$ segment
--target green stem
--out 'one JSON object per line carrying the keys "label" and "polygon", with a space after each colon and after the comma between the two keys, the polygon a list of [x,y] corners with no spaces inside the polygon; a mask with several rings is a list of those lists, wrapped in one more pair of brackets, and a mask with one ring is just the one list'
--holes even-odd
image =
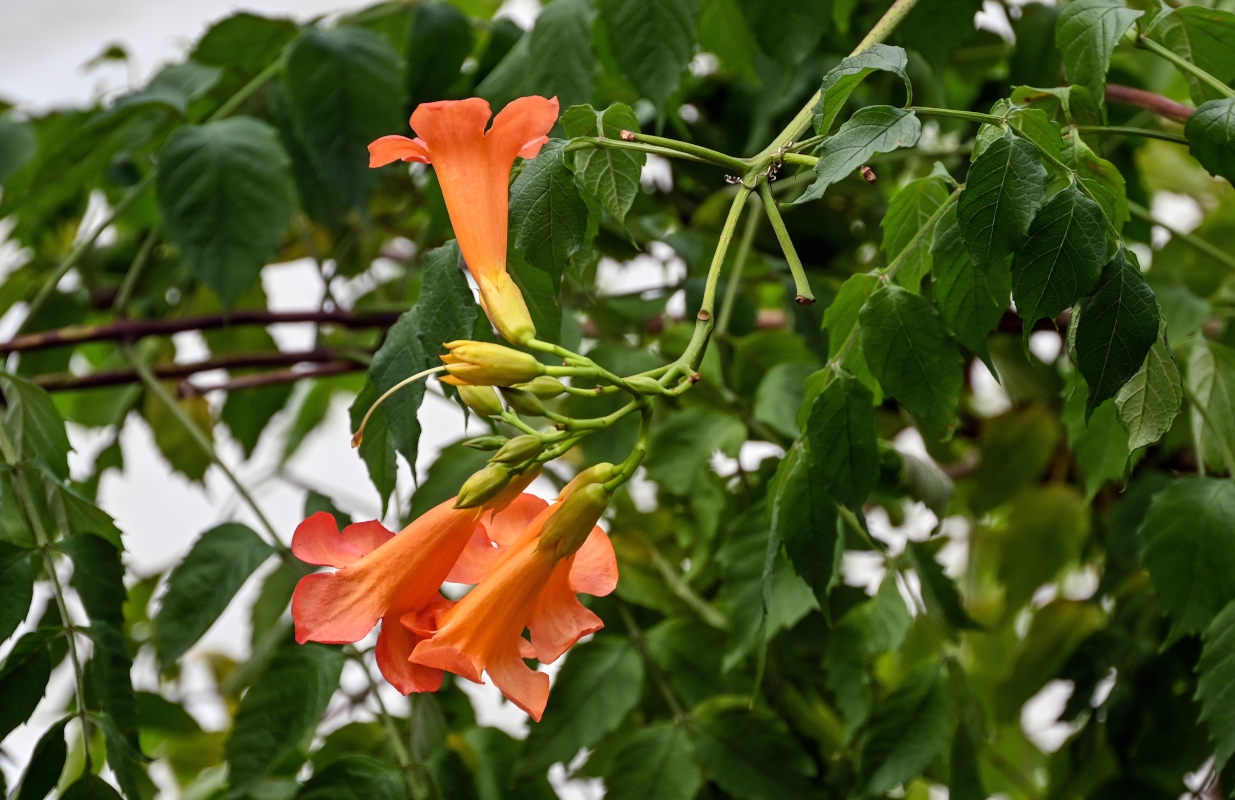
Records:
{"label": "green stem", "polygon": [[1090,133],[1100,135],[1120,135],[1156,139],[1185,145],[1189,144],[1189,140],[1183,135],[1157,130],[1123,126],[1087,126],[1075,126],[1077,131],[1083,133]]}
{"label": "green stem", "polygon": [[177,401],[158,380],[131,346],[126,345],[122,349],[144,385],[172,414],[206,455],[219,467],[238,494],[250,508],[266,532],[271,544],[285,557],[290,555],[291,551],[278,535],[275,528],[263,512],[253,496],[233,472],[218,456],[210,439],[187,414]]}
{"label": "green stem", "polygon": [[924,244],[933,233],[935,226],[958,199],[963,187],[957,187],[937,208],[916,232],[892,261],[876,273],[885,280],[891,280],[917,248]]}
{"label": "green stem", "polygon": [[[734,265],[728,280],[721,304],[716,324],[716,336],[724,336],[727,332],[729,323],[744,269],[752,244],[755,233],[758,227],[759,216],[753,207],[747,217],[742,236],[739,242],[735,257]],[[761,182],[761,188],[766,188],[766,182]]]}
{"label": "green stem", "polygon": [[702,163],[714,164],[712,160],[679,150],[637,142],[630,142],[602,137],[590,137],[571,141],[564,147],[564,151],[570,151],[598,147],[641,152],[660,156],[672,159],[682,159]]}
{"label": "green stem", "polygon": [[802,305],[813,303],[815,298],[805,274],[804,267],[797,253],[769,185],[765,182],[760,184],[760,194],[766,215],[784,254],[794,280],[796,296],[795,301]]}
{"label": "green stem", "polygon": [[149,260],[157,243],[161,230],[156,226],[150,230],[140,246],[139,250],[123,279],[112,305],[112,312],[119,314],[127,307],[137,283]]}
{"label": "green stem", "polygon": [[919,116],[930,116],[955,119],[981,124],[1006,125],[1006,119],[1000,116],[986,113],[933,107],[913,106],[908,109]]}
{"label": "green stem", "polygon": [[357,430],[352,436],[352,447],[358,447],[362,443],[364,430],[371,416],[382,403],[397,391],[414,382],[422,379],[432,374],[447,370],[446,364],[422,371],[400,381],[393,386],[376,399],[366,412]]}
{"label": "green stem", "polygon": [[604,484],[604,488],[611,493],[631,478],[638,466],[646,455],[651,424],[652,412],[650,399],[645,396],[635,403],[641,413],[639,433],[636,442],[627,458],[618,466],[615,475]]}
{"label": "green stem", "polygon": [[[794,141],[810,128],[813,109],[820,98],[820,92],[816,91],[803,107],[788,124],[772,141],[765,149],[749,160],[757,165],[767,163],[788,144]],[[893,4],[883,16],[870,30],[860,43],[854,49],[850,55],[855,55],[886,39],[905,18],[917,3],[917,0],[894,0]]]}
{"label": "green stem", "polygon": [[206,118],[206,122],[212,122],[229,115],[266,83],[276,76],[282,67],[282,58],[278,57],[270,64],[242,87],[210,115]]}
{"label": "green stem", "polygon": [[1235,89],[1224,83],[1208,72],[1158,43],[1142,35],[1137,38],[1137,46],[1147,50],[1170,62],[1181,70],[1190,74],[1211,87],[1226,97],[1235,99]]}
{"label": "green stem", "polygon": [[624,131],[623,136],[629,136],[628,141],[656,146],[688,155],[700,160],[742,173],[748,169],[750,164],[739,158],[693,143],[669,138],[629,131]]}
{"label": "green stem", "polygon": [[1129,199],[1129,208],[1131,215],[1151,224],[1164,228],[1174,237],[1232,270],[1235,271],[1235,257],[1206,240],[1192,233],[1186,232],[1154,217],[1149,209]]}

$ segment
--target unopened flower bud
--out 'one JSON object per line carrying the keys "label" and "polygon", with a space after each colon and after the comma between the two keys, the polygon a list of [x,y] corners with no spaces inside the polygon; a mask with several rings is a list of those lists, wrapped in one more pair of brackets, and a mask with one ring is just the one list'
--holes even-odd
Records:
{"label": "unopened flower bud", "polygon": [[475,272],[482,306],[490,320],[504,338],[515,344],[521,344],[535,337],[536,331],[522,294],[505,269],[495,272]]}
{"label": "unopened flower bud", "polygon": [[625,383],[635,390],[648,395],[663,394],[664,388],[657,379],[644,375],[637,375],[625,379]]}
{"label": "unopened flower bud", "polygon": [[529,392],[510,388],[502,387],[501,392],[508,405],[521,414],[532,416],[543,416],[545,411],[544,406],[537,397]]}
{"label": "unopened flower bud", "polygon": [[440,359],[446,364],[449,375],[440,380],[456,385],[466,385],[509,386],[530,381],[544,373],[544,366],[530,354],[497,344],[467,340],[458,340],[445,344],[449,352]]}
{"label": "unopened flower bud", "polygon": [[608,506],[611,496],[600,483],[592,483],[571,494],[568,498],[560,503],[543,525],[538,548],[543,550],[551,548],[558,559],[566,558],[581,547]]}
{"label": "unopened flower bud", "polygon": [[512,476],[511,469],[504,464],[496,463],[490,463],[467,479],[461,487],[456,499],[455,508],[471,508],[482,505],[502,491],[509,483]]}
{"label": "unopened flower bud", "polygon": [[500,415],[504,410],[499,397],[494,389],[490,386],[474,386],[465,384],[457,386],[457,390],[464,403],[479,415],[486,417]]}
{"label": "unopened flower bud", "polygon": [[578,473],[562,488],[557,499],[559,503],[584,487],[595,484],[602,484],[608,481],[614,476],[616,469],[612,463],[606,462],[600,462]]}
{"label": "unopened flower bud", "polygon": [[541,474],[540,466],[533,466],[519,473],[514,473],[506,487],[502,489],[499,493],[484,503],[485,510],[495,513],[499,512],[512,502]]}
{"label": "unopened flower bud", "polygon": [[487,435],[474,438],[463,442],[464,446],[477,450],[484,451],[490,451],[499,449],[508,441],[505,437],[493,435]]}
{"label": "unopened flower bud", "polygon": [[520,464],[538,455],[544,449],[544,442],[540,436],[533,434],[524,434],[508,440],[489,461],[514,465]]}
{"label": "unopened flower bud", "polygon": [[529,382],[518,385],[514,388],[529,392],[542,399],[550,399],[556,397],[565,391],[565,386],[557,379],[547,375],[542,375]]}

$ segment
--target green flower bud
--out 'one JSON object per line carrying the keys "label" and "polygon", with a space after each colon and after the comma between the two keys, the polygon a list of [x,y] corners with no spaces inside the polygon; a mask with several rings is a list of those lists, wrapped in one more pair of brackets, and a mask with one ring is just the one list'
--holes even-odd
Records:
{"label": "green flower bud", "polygon": [[529,392],[511,388],[503,387],[500,390],[508,405],[519,413],[531,416],[543,416],[545,411],[544,406],[536,396]]}
{"label": "green flower bud", "polygon": [[557,559],[567,558],[581,547],[608,506],[611,496],[601,484],[592,483],[571,494],[567,499],[560,503],[543,525],[538,549],[552,549]]}
{"label": "green flower bud", "polygon": [[542,375],[527,383],[519,384],[516,388],[530,393],[542,399],[548,399],[556,397],[565,391],[565,386],[557,379],[546,375]]}
{"label": "green flower bud", "polygon": [[456,388],[463,402],[479,415],[486,417],[500,415],[504,410],[497,392],[490,386],[459,385]]}
{"label": "green flower bud", "polygon": [[506,437],[490,435],[478,437],[463,442],[464,446],[477,450],[484,451],[490,451],[499,449],[508,441]]}
{"label": "green flower bud", "polygon": [[508,440],[489,461],[515,465],[523,463],[539,454],[544,449],[544,442],[540,436],[533,434],[524,434]]}
{"label": "green flower bud", "polygon": [[657,380],[649,376],[641,375],[637,375],[625,379],[625,382],[632,388],[644,394],[649,395],[663,394],[664,388]]}
{"label": "green flower bud", "polygon": [[449,352],[440,358],[447,366],[448,376],[441,378],[442,382],[458,385],[476,385],[509,386],[530,381],[544,373],[545,367],[531,354],[497,344],[467,340],[459,340],[446,343]]}
{"label": "green flower bud", "polygon": [[559,494],[558,501],[563,501],[571,495],[589,485],[602,484],[608,481],[614,476],[616,469],[612,463],[606,462],[600,462],[580,472],[565,485]]}
{"label": "green flower bud", "polygon": [[506,465],[498,463],[491,463],[470,476],[459,490],[454,508],[472,508],[483,504],[500,493],[507,485],[512,477],[511,469]]}

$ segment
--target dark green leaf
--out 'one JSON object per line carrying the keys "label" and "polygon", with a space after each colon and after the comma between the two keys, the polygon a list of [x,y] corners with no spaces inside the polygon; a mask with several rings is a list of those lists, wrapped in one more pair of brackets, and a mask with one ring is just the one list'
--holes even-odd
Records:
{"label": "dark green leaf", "polygon": [[61,480],[69,477],[67,455],[71,448],[65,430],[63,419],[44,390],[23,378],[0,371],[0,380],[4,393],[5,410],[3,424],[12,440],[19,460],[37,461],[47,465]]}
{"label": "dark green leaf", "polygon": [[756,42],[752,31],[743,14],[739,0],[703,0],[699,20],[698,41],[701,49],[715,54],[724,66],[737,73],[744,79],[753,83],[758,81],[755,64]]}
{"label": "dark green leaf", "polygon": [[1018,495],[1008,516],[1008,522],[998,574],[1005,587],[1005,605],[1008,610],[1018,609],[1030,599],[1037,588],[1053,579],[1078,560],[1090,528],[1086,502],[1074,487],[1058,484],[1047,484],[1031,488]]}
{"label": "dark green leaf", "polygon": [[32,158],[38,150],[38,143],[32,125],[9,112],[0,115],[0,184]]}
{"label": "dark green leaf", "polygon": [[406,796],[403,776],[396,766],[362,755],[348,755],[318,771],[300,789],[295,796],[295,800],[400,800]]}
{"label": "dark green leaf", "polygon": [[343,654],[341,648],[316,644],[298,645],[289,642],[280,649],[255,683],[244,696],[236,713],[234,726],[225,746],[225,755],[230,766],[229,784],[236,791],[243,791],[265,776],[278,761],[296,751],[315,729],[318,720],[337,687],[343,663]]}
{"label": "dark green leaf", "polygon": [[957,218],[966,247],[978,268],[992,270],[1018,247],[1025,236],[1044,196],[1046,183],[1046,172],[1033,145],[1007,132],[1003,137],[994,141],[973,161],[962,193],[957,203]]}
{"label": "dark green leaf", "polygon": [[154,792],[154,787],[143,769],[144,764],[150,760],[138,750],[136,729],[130,732],[122,731],[117,724],[108,713],[99,713],[96,718],[102,731],[107,755],[107,763],[112,769],[122,793],[128,798],[150,797]]}
{"label": "dark green leaf", "polygon": [[1066,402],[1062,418],[1067,428],[1069,441],[1082,476],[1087,501],[1091,501],[1107,481],[1121,481],[1126,476],[1131,451],[1126,430],[1119,422],[1113,402],[1105,402],[1097,406],[1088,417],[1085,410],[1089,389],[1082,384],[1076,387]]}
{"label": "dark green leaf", "polygon": [[0,668],[0,697],[5,697],[5,702],[0,704],[0,742],[14,729],[28,720],[43,697],[51,674],[51,661],[45,642],[46,637],[36,631],[23,636],[8,654]]}
{"label": "dark green leaf", "polygon": [[975,26],[974,19],[982,4],[981,0],[933,0],[933,2],[918,5],[911,10],[897,30],[897,36],[908,48],[918,50],[935,64],[947,62],[959,46],[974,34]]}
{"label": "dark green leaf", "polygon": [[695,757],[690,735],[681,726],[668,722],[657,722],[640,729],[627,739],[615,755],[605,776],[606,800],[691,800],[698,792],[703,782]]}
{"label": "dark green leaf", "polygon": [[124,572],[119,549],[107,539],[87,534],[77,534],[61,543],[61,547],[71,558],[75,567],[72,579],[73,585],[79,594],[91,620],[107,622],[117,629],[123,627],[123,607],[127,593],[123,584]]}
{"label": "dark green leaf", "polygon": [[380,35],[354,26],[325,29],[313,27],[304,30],[287,52],[283,74],[293,125],[318,170],[342,200],[355,207],[363,207],[376,175],[370,171],[364,156],[368,144],[380,136],[404,131],[404,66],[398,53]]}
{"label": "dark green leaf", "polygon": [[218,82],[221,72],[217,68],[188,61],[183,63],[164,66],[145,88],[119,97],[108,113],[117,114],[137,106],[162,106],[172,110],[181,118],[188,118],[190,104],[211,90]]}
{"label": "dark green leaf", "polygon": [[982,743],[975,743],[974,737],[965,721],[961,719],[958,723],[952,741],[950,756],[950,772],[948,786],[949,800],[986,800],[989,794],[983,789],[978,760],[978,747]]}
{"label": "dark green leaf", "polygon": [[761,50],[786,67],[795,67],[814,51],[828,25],[828,0],[763,0],[757,3],[744,3],[743,10],[750,20]]}
{"label": "dark green leaf", "polygon": [[1235,517],[1235,482],[1210,478],[1183,478],[1175,481],[1155,497],[1142,524],[1141,533],[1146,542],[1144,561],[1162,605],[1172,619],[1172,637],[1199,633],[1207,629],[1221,610],[1235,598],[1235,530],[1230,523]]}
{"label": "dark green leaf", "polygon": [[1223,177],[1235,184],[1235,98],[1224,98],[1206,102],[1190,117],[1185,127],[1185,133],[1189,141],[1189,151],[1211,174]]}
{"label": "dark green leaf", "polygon": [[810,471],[803,445],[798,442],[788,450],[779,467],[772,486],[771,505],[771,528],[774,536],[783,544],[796,572],[811,586],[822,608],[826,614],[828,594],[840,581],[840,561],[844,545],[838,531],[838,516],[836,503],[828,494],[822,481],[815,479]]}
{"label": "dark green leaf", "polygon": [[473,49],[473,35],[471,21],[465,13],[453,4],[442,2],[422,2],[412,8],[406,52],[410,91],[409,104],[413,107],[421,103],[435,101],[449,96],[449,88],[460,78],[460,68]]}
{"label": "dark green leaf", "polygon": [[248,117],[235,117],[199,126],[183,126],[170,137],[161,155],[156,172],[158,199],[169,239],[177,246],[189,272],[216,291],[226,305],[230,305],[254,283],[264,263],[274,255],[292,215],[295,194],[288,158],[278,140],[276,131],[264,122]]}
{"label": "dark green leaf", "polygon": [[[369,418],[364,430],[363,439],[358,447],[358,454],[365,464],[370,478],[379,495],[384,516],[390,496],[395,486],[397,474],[396,452],[385,407],[379,407]],[[348,410],[352,430],[357,431],[368,410],[377,400],[381,393],[373,385],[371,381],[367,381]]]}
{"label": "dark green leaf", "polygon": [[212,625],[247,579],[274,551],[249,528],[239,523],[225,523],[203,533],[185,558],[172,572],[168,579],[168,587],[154,621],[154,641],[160,668],[166,671]]}
{"label": "dark green leaf", "polygon": [[1211,740],[1215,746],[1215,770],[1221,770],[1235,751],[1235,696],[1230,692],[1235,683],[1235,602],[1227,604],[1204,632],[1204,644],[1196,670],[1198,675],[1196,698],[1201,704],[1200,719],[1207,724]]}
{"label": "dark green leaf", "polygon": [[1101,209],[1072,184],[1049,199],[1034,218],[1025,243],[1016,254],[1012,262],[1013,295],[1024,324],[1026,339],[1037,319],[1054,316],[1091,291],[1097,283],[1109,251]]}
{"label": "dark green leaf", "polygon": [[780,800],[786,797],[802,797],[811,795],[810,779],[815,775],[814,763],[789,735],[781,719],[760,708],[750,708],[747,699],[716,696],[691,713],[691,724],[695,731],[694,740],[699,758],[708,776],[730,795],[757,800]]}
{"label": "dark green leaf", "polygon": [[1099,98],[1103,97],[1106,75],[1114,48],[1127,30],[1143,12],[1131,9],[1118,0],[1075,0],[1061,11],[1057,21],[1056,42],[1061,52],[1068,79],[1072,83],[1086,86]]}
{"label": "dark green leaf", "polygon": [[549,97],[557,96],[563,107],[590,102],[593,96],[597,67],[592,35],[594,6],[590,0],[560,0],[545,7],[531,32],[521,37],[500,62],[485,78],[475,92],[497,104],[504,104],[517,97],[533,93]]}
{"label": "dark green leaf", "polygon": [[[1000,98],[992,107],[990,113],[1002,117],[1009,125],[1032,143],[1056,158],[1060,158],[1062,151],[1061,131],[1058,125],[1051,121],[1043,109],[1020,107],[1009,100]],[[974,144],[974,158],[981,154],[990,144],[1005,136],[1006,130],[1001,125],[983,124],[980,128]]]}
{"label": "dark green leaf", "polygon": [[110,516],[68,485],[49,482],[49,504],[55,513],[62,515],[62,527],[70,534],[91,534],[102,538],[118,549],[123,549],[121,533]]}
{"label": "dark green leaf", "polygon": [[898,286],[885,286],[874,293],[861,310],[860,319],[862,346],[872,372],[888,394],[894,397],[923,424],[925,434],[937,438],[947,436],[954,427],[962,381],[962,357],[946,333],[938,313],[924,298]]}
{"label": "dark green leaf", "polygon": [[1165,330],[1163,326],[1140,368],[1116,394],[1115,401],[1118,418],[1128,433],[1128,445],[1131,450],[1157,442],[1170,428],[1180,410],[1182,395],[1180,371],[1165,337]]}
{"label": "dark green leaf", "polygon": [[672,413],[662,424],[654,427],[649,447],[648,477],[662,485],[662,489],[679,493],[688,493],[708,466],[712,453],[719,449],[732,458],[746,438],[746,427],[735,417],[701,406],[696,406]]}
{"label": "dark green leaf", "polygon": [[987,336],[998,325],[1008,304],[1011,287],[1011,275],[1006,258],[979,269],[970,256],[963,239],[955,210],[949,210],[937,225],[931,246],[933,294],[942,318],[960,343],[989,363]]}
{"label": "dark green leaf", "polygon": [[[1060,153],[1061,160],[1075,170],[1081,183],[1098,203],[1107,217],[1117,229],[1121,229],[1131,216],[1128,204],[1126,181],[1118,168],[1109,161],[1098,156],[1081,138],[1079,132],[1071,128],[1066,131],[1063,139],[1064,145]],[[1065,178],[1061,177],[1057,180],[1062,182]]]}
{"label": "dark green leaf", "polygon": [[593,747],[606,734],[616,729],[641,697],[643,678],[643,663],[635,647],[626,638],[606,637],[575,647],[558,677],[541,722],[533,727],[527,741],[526,771],[541,772],[554,762],[569,762],[581,747]]}
{"label": "dark green leaf", "polygon": [[877,704],[862,746],[859,770],[859,782],[865,795],[882,795],[895,786],[905,782],[927,768],[948,746],[949,735],[954,724],[946,674],[940,666],[934,665],[909,676],[881,702]]}
{"label": "dark green leaf", "polygon": [[[870,274],[861,273],[850,276],[842,285],[824,314],[824,328],[828,333],[829,359],[836,360],[845,351],[842,366],[875,392],[879,391],[879,386],[872,376],[860,343],[858,326],[860,310],[880,284],[879,277]],[[799,423],[805,425],[805,412],[810,409],[805,404],[799,412]]]}
{"label": "dark green leaf", "polygon": [[42,800],[57,783],[65,764],[67,749],[64,733],[69,718],[66,717],[53,725],[45,732],[36,745],[23,775],[12,796],[16,800]]}
{"label": "dark green leaf", "polygon": [[255,74],[264,66],[272,62],[282,50],[296,35],[298,28],[292,20],[263,17],[249,13],[241,12],[214,23],[197,44],[192,53],[193,60],[199,63],[216,66],[238,68],[245,74]]}
{"label": "dark green leaf", "polygon": [[793,362],[784,362],[774,366],[766,372],[755,393],[753,412],[755,419],[766,424],[774,430],[788,438],[796,438],[799,433],[797,414],[804,401],[805,382],[816,370],[815,365]]}
{"label": "dark green leaf", "polygon": [[[1228,10],[1186,4],[1157,17],[1149,33],[1173,51],[1228,85],[1235,77],[1235,50],[1231,45],[1235,32],[1235,14]],[[1190,73],[1183,73],[1189,83],[1194,101],[1198,103],[1221,96],[1216,89]]]}
{"label": "dark green leaf", "polygon": [[[942,204],[948,201],[950,193],[944,182],[937,177],[929,176],[909,183],[895,194],[889,203],[881,225],[883,232],[882,248],[889,264],[896,259],[923,229]],[[930,272],[932,263],[930,243],[933,231],[925,231],[912,251],[906,253],[896,274],[896,282],[916,292],[922,278]]]}
{"label": "dark green leaf", "polygon": [[1235,350],[1220,344],[1202,339],[1191,348],[1186,375],[1187,386],[1191,393],[1190,401],[1193,406],[1191,417],[1192,427],[1198,443],[1197,451],[1205,463],[1215,469],[1233,469],[1232,465],[1226,463],[1226,453],[1229,448],[1235,448]]}
{"label": "dark green leaf", "polygon": [[1006,721],[1016,720],[1026,702],[1057,676],[1079,646],[1097,630],[1103,621],[1103,611],[1094,603],[1080,602],[1058,599],[1049,603],[1034,614],[1028,633],[1022,643],[1010,676],[996,691],[994,704],[997,718]]}
{"label": "dark green leaf", "polygon": [[809,475],[812,483],[818,481],[841,503],[852,508],[860,508],[879,476],[879,462],[872,395],[858,380],[844,370],[839,370],[813,403],[804,434]]}
{"label": "dark green leaf", "polygon": [[122,800],[120,796],[112,786],[93,774],[85,774],[70,786],[62,796],[62,800]]}
{"label": "dark green leaf", "polygon": [[863,108],[853,114],[832,136],[825,140],[818,152],[819,159],[814,168],[816,180],[795,202],[801,203],[822,197],[829,186],[853,174],[873,156],[916,144],[921,132],[921,123],[912,111],[887,106],[877,105]]}
{"label": "dark green leaf", "polygon": [[649,97],[658,108],[663,108],[667,100],[679,90],[682,77],[693,54],[697,22],[700,10],[699,0],[599,0],[600,19],[606,30],[608,41],[618,66],[642,96]]}
{"label": "dark green leaf", "polygon": [[0,552],[7,553],[12,550],[16,557],[0,560],[0,642],[4,641],[13,633],[29,612],[33,595],[33,588],[37,565],[36,554],[6,545],[0,545]]}
{"label": "dark green leaf", "polygon": [[907,56],[903,48],[876,43],[862,52],[846,57],[824,76],[820,90],[820,98],[812,112],[813,127],[817,134],[826,135],[851,94],[866,77],[877,70],[890,72],[901,78],[906,90],[906,105],[912,104],[912,87],[907,72]]}
{"label": "dark green leaf", "polygon": [[1083,300],[1075,337],[1078,368],[1090,387],[1086,413],[1087,417],[1103,401],[1116,395],[1119,389],[1138,372],[1158,335],[1160,315],[1153,293],[1143,278],[1135,260],[1122,247],[1105,267],[1093,294]]}
{"label": "dark green leaf", "polygon": [[570,258],[583,244],[587,227],[588,209],[579,194],[567,161],[567,156],[561,141],[551,141],[544,145],[536,158],[526,163],[511,189],[510,211],[515,227],[515,245],[531,264],[556,277],[562,274]]}
{"label": "dark green leaf", "polygon": [[969,499],[971,508],[978,513],[988,511],[1010,500],[1025,488],[1039,479],[1049,464],[1060,438],[1060,428],[1055,415],[1042,405],[1032,404],[1006,413],[988,420],[984,425],[980,439],[980,456],[975,485]]}
{"label": "dark green leaf", "polygon": [[[600,203],[602,208],[622,222],[639,192],[641,171],[647,157],[642,153],[600,147],[587,147],[575,152],[570,164],[579,185]],[[603,137],[618,140],[622,130],[639,131],[638,119],[631,108],[624,104],[613,104],[602,112],[598,112],[590,106],[574,106],[562,114],[561,125],[569,137]]]}
{"label": "dark green leaf", "polygon": [[907,546],[906,553],[909,563],[919,577],[923,597],[930,612],[941,616],[952,627],[958,629],[973,629],[979,627],[965,610],[956,583],[944,573],[942,567],[935,558],[930,548],[921,543],[910,541]]}

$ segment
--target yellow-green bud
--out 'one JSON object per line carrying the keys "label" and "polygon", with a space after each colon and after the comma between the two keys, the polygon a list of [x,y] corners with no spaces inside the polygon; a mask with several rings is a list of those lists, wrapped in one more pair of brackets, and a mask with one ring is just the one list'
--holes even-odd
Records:
{"label": "yellow-green bud", "polygon": [[594,483],[580,489],[561,502],[545,522],[542,528],[538,549],[552,549],[557,559],[566,558],[581,547],[608,506],[611,495],[601,484]]}
{"label": "yellow-green bud", "polygon": [[505,437],[493,435],[487,435],[468,440],[462,443],[466,446],[473,449],[483,451],[490,451],[499,449],[508,441]]}
{"label": "yellow-green bud", "polygon": [[616,468],[611,462],[600,462],[580,472],[565,485],[559,494],[558,501],[563,501],[576,492],[589,485],[605,483],[614,476]]}
{"label": "yellow-green bud", "polygon": [[516,388],[530,393],[542,399],[550,399],[556,397],[565,391],[565,386],[557,379],[546,375],[542,375],[527,383],[519,384]]}
{"label": "yellow-green bud", "polygon": [[456,499],[455,508],[472,508],[481,505],[501,492],[510,482],[512,475],[509,467],[499,463],[490,463],[467,479],[461,487]]}
{"label": "yellow-green bud", "polygon": [[541,473],[540,466],[533,466],[522,472],[512,474],[510,481],[507,486],[484,504],[484,508],[490,512],[497,513],[514,501]]}
{"label": "yellow-green bud", "polygon": [[510,439],[491,457],[490,461],[514,465],[520,464],[538,455],[544,449],[544,442],[540,436],[533,434],[525,434]]}
{"label": "yellow-green bud", "polygon": [[440,359],[446,364],[449,375],[440,380],[444,382],[459,385],[469,384],[476,385],[507,386],[528,382],[544,373],[544,366],[531,354],[493,343],[463,340],[446,343],[449,352]]}
{"label": "yellow-green bud", "polygon": [[502,387],[500,391],[510,407],[521,414],[532,416],[543,416],[545,411],[544,406],[537,397],[529,392],[510,388]]}
{"label": "yellow-green bud", "polygon": [[486,417],[500,415],[504,410],[497,392],[490,386],[475,386],[466,384],[455,387],[464,403],[479,415]]}
{"label": "yellow-green bud", "polygon": [[624,379],[625,383],[635,390],[648,395],[663,394],[664,388],[657,380],[649,376],[643,375],[637,375]]}

